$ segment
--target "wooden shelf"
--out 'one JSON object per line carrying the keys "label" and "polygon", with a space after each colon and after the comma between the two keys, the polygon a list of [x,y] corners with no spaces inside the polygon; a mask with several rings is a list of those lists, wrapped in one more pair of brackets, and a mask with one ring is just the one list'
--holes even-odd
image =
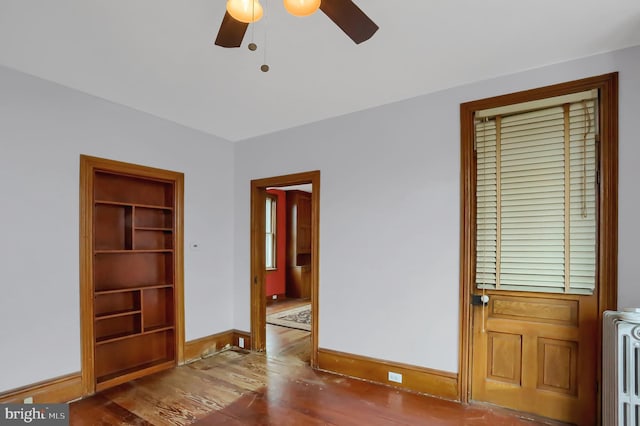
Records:
{"label": "wooden shelf", "polygon": [[174,326],[165,325],[161,326],[157,326],[147,330],[143,331],[128,333],[120,333],[104,337],[96,340],[96,345],[102,345],[120,341],[141,336],[173,330]]}
{"label": "wooden shelf", "polygon": [[158,326],[150,327],[144,330],[143,334],[148,334],[160,332],[174,329],[174,326],[170,325],[160,325],[162,326]]}
{"label": "wooden shelf", "polygon": [[161,227],[153,227],[149,226],[141,227],[139,226],[133,229],[133,239],[134,243],[132,248],[137,251],[152,250],[171,250],[172,252],[174,241],[172,229]]}
{"label": "wooden shelf", "polygon": [[123,332],[119,333],[110,335],[96,339],[96,345],[101,345],[110,343],[138,336],[142,334],[141,332]]}
{"label": "wooden shelf", "polygon": [[94,333],[94,370],[96,390],[103,389],[175,365],[176,349],[174,274],[176,262],[174,248],[176,244],[174,203],[176,187],[173,181],[98,170],[94,172],[93,223],[93,258]]}
{"label": "wooden shelf", "polygon": [[116,292],[112,292],[104,294],[94,293],[94,309],[95,319],[101,319],[123,315],[126,313],[141,313],[141,295],[140,291],[134,291],[130,290]]}
{"label": "wooden shelf", "polygon": [[137,314],[141,314],[141,310],[137,309],[139,310],[134,310],[118,311],[110,313],[98,315],[95,316],[95,320],[98,321],[113,318]]}
{"label": "wooden shelf", "polygon": [[148,253],[173,253],[174,249],[124,249],[122,250],[94,250],[94,254],[127,254]]}
{"label": "wooden shelf", "polygon": [[99,291],[97,291],[93,294],[98,295],[104,295],[137,291],[148,289],[150,289],[173,288],[173,284],[150,284],[150,285],[122,288],[124,289],[118,289]]}
{"label": "wooden shelf", "polygon": [[169,368],[173,367],[176,362],[172,359],[168,358],[166,359],[160,359],[117,371],[97,378],[96,392],[122,383],[127,381]]}
{"label": "wooden shelf", "polygon": [[100,291],[130,289],[152,285],[166,285],[174,283],[174,266],[175,258],[172,250],[153,250],[134,252],[97,254],[93,256],[94,290]]}
{"label": "wooden shelf", "polygon": [[150,205],[134,203],[120,202],[116,201],[96,200],[95,203],[96,205],[100,204],[105,205],[121,206],[126,207],[137,207],[142,208],[162,210],[173,211],[173,207],[168,206]]}

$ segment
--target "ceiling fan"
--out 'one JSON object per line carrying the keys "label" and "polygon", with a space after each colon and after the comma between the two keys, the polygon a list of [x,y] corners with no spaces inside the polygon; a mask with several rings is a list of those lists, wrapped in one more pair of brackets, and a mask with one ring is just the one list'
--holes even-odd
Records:
{"label": "ceiling fan", "polygon": [[[319,9],[326,15],[358,45],[372,37],[379,27],[356,5],[350,0],[284,0],[284,5],[288,12],[296,16],[307,16]],[[240,47],[246,31],[249,24],[257,21],[262,17],[263,11],[258,0],[227,0],[227,10],[222,21],[215,43],[219,46],[229,48]]]}

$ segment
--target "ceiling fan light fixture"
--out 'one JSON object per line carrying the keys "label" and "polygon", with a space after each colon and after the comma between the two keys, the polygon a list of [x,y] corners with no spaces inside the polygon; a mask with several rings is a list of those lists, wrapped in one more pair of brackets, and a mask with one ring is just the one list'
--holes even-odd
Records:
{"label": "ceiling fan light fixture", "polygon": [[320,6],[321,0],[283,0],[284,6],[287,11],[291,14],[299,17],[308,16],[314,13],[318,10]]}
{"label": "ceiling fan light fixture", "polygon": [[236,20],[243,23],[253,23],[259,21],[263,15],[263,9],[258,0],[228,0],[226,8],[227,12]]}

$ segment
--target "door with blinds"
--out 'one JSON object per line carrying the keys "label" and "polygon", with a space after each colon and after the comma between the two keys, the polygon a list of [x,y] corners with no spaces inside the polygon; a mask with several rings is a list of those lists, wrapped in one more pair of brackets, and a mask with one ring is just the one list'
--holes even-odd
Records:
{"label": "door with blinds", "polygon": [[474,155],[476,168],[475,185],[475,288],[474,292],[471,391],[472,399],[575,424],[587,425],[596,423],[597,346],[594,341],[598,333],[597,265],[598,187],[598,93],[596,90],[475,112]]}

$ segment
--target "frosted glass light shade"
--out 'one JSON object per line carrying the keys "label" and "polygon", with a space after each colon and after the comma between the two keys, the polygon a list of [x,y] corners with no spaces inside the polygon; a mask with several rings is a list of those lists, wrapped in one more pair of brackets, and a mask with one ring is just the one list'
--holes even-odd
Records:
{"label": "frosted glass light shade", "polygon": [[287,11],[291,14],[295,16],[307,16],[312,14],[316,12],[320,6],[321,0],[283,0],[284,6]]}
{"label": "frosted glass light shade", "polygon": [[263,15],[263,9],[258,0],[228,0],[226,8],[227,12],[236,20],[245,23],[251,23],[259,21]]}

